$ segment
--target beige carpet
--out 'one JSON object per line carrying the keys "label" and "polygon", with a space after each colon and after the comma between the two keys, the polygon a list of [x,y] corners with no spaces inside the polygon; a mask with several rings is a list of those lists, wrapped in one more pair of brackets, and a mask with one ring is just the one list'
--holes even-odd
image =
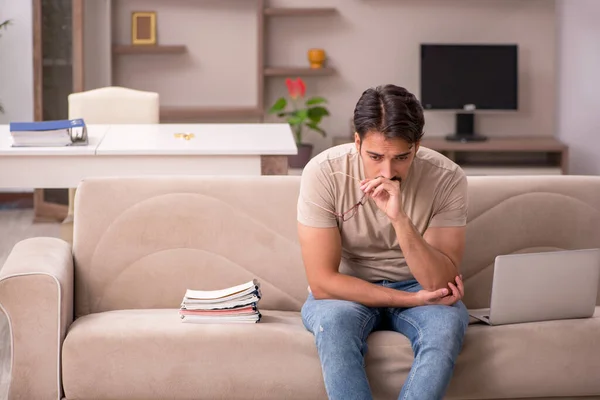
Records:
{"label": "beige carpet", "polygon": [[[2,267],[12,248],[15,244],[21,240],[32,237],[46,236],[53,237],[60,237],[60,223],[33,223],[33,209],[18,209],[16,210],[0,210],[0,268]],[[0,311],[0,399],[4,400],[8,398],[8,390],[10,379],[10,334],[7,320],[5,314]]]}

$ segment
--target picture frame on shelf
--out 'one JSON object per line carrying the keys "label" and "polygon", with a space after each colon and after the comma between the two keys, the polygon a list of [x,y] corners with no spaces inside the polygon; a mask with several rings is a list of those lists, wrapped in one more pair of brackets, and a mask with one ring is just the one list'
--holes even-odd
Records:
{"label": "picture frame on shelf", "polygon": [[157,21],[157,16],[155,11],[136,11],[132,13],[132,45],[157,45],[157,35],[156,31]]}

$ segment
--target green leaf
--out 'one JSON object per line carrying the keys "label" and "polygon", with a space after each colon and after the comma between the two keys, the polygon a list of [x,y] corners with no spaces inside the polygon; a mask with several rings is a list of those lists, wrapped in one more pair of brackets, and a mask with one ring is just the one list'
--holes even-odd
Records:
{"label": "green leaf", "polygon": [[302,132],[303,128],[301,124],[293,126],[293,131],[296,143],[298,144],[302,143]]}
{"label": "green leaf", "polygon": [[[0,30],[5,29],[7,29],[8,26],[12,24],[12,20],[8,19],[10,20],[2,21],[4,22],[0,23]],[[1,38],[1,34],[0,36]]]}
{"label": "green leaf", "polygon": [[324,116],[327,116],[331,114],[324,107],[318,106],[308,109],[308,118],[314,122],[320,122]]}
{"label": "green leaf", "polygon": [[318,127],[317,122],[311,121],[309,122],[307,122],[306,125],[307,126],[311,129],[319,133],[324,137],[326,137],[326,133],[322,128]]}
{"label": "green leaf", "polygon": [[306,101],[306,105],[312,105],[326,103],[327,101],[325,98],[321,97],[313,97]]}
{"label": "green leaf", "polygon": [[280,117],[295,116],[297,112],[298,111],[285,111],[277,113],[277,116]]}
{"label": "green leaf", "polygon": [[306,109],[300,109],[299,111],[298,109],[296,115],[304,120],[307,118],[308,118],[308,112],[310,112]]}
{"label": "green leaf", "polygon": [[287,101],[284,97],[280,97],[275,103],[269,110],[268,112],[271,114],[278,113],[282,111],[287,105]]}
{"label": "green leaf", "polygon": [[292,125],[301,125],[308,117],[308,111],[305,109],[299,109],[301,110],[296,110],[290,113],[290,117],[288,119],[288,123]]}
{"label": "green leaf", "polygon": [[298,116],[293,116],[289,118],[287,120],[290,125],[297,125],[302,124],[302,123],[305,119]]}

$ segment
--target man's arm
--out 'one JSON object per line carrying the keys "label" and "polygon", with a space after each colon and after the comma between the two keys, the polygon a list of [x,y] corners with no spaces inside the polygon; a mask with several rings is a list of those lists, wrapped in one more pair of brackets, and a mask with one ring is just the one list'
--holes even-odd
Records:
{"label": "man's arm", "polygon": [[313,295],[316,299],[336,299],[352,301],[371,307],[411,307],[422,305],[424,301],[431,301],[442,298],[450,292],[446,288],[428,293],[410,293],[376,285],[358,278],[339,273],[338,269],[341,258],[341,238],[338,228],[315,228],[298,223],[298,234],[308,281]]}
{"label": "man's arm", "polygon": [[459,266],[463,255],[465,244],[465,227],[429,227],[422,237],[408,217],[404,215],[393,223],[399,244],[411,272],[424,289],[433,291],[442,288],[447,288],[449,283],[454,282],[459,273]]}
{"label": "man's arm", "polygon": [[424,289],[433,290],[448,287],[454,292],[456,288],[454,284],[459,274],[458,268],[461,262],[465,245],[467,198],[467,181],[463,170],[457,170],[448,183],[446,189],[438,196],[430,224],[423,236],[419,232],[403,209],[399,184],[382,177],[364,181],[360,188],[375,200],[377,206],[387,214],[394,228],[399,244],[411,273]]}

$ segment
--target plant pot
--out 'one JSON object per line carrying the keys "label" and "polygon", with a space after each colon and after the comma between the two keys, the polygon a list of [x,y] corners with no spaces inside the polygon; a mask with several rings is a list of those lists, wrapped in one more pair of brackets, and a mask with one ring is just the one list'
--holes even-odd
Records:
{"label": "plant pot", "polygon": [[313,146],[312,144],[297,144],[298,151],[297,155],[288,155],[288,163],[290,168],[304,168],[312,156]]}
{"label": "plant pot", "polygon": [[322,68],[324,63],[326,59],[326,54],[324,50],[322,49],[312,48],[314,49],[309,49],[307,54],[309,62],[310,62],[310,68],[315,69],[317,69]]}

